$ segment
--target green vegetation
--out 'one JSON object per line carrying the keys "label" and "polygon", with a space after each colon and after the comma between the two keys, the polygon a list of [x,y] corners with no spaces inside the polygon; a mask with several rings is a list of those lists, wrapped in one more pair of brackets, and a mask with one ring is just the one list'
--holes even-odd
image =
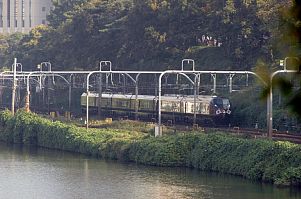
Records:
{"label": "green vegetation", "polygon": [[[50,61],[55,69],[95,69],[99,60],[112,60],[114,68],[124,69],[155,70],[163,70],[169,67],[178,68],[183,58],[195,58],[197,62],[196,68],[201,69],[215,68],[220,69],[250,69],[255,66],[256,61],[260,58],[272,65],[276,63],[279,58],[283,58],[282,49],[278,42],[282,35],[280,17],[282,9],[291,5],[291,0],[193,0],[189,1],[181,0],[174,1],[156,0],[112,0],[108,1],[96,0],[62,0],[53,2],[55,7],[48,17],[49,24],[36,27],[29,34],[5,36],[0,36],[0,66],[10,66],[14,56],[23,64],[24,69],[33,69],[39,63],[43,61]],[[202,42],[202,35],[212,37],[210,44]],[[214,39],[221,43],[220,48],[213,44]]]}
{"label": "green vegetation", "polygon": [[199,132],[195,132],[165,136],[159,138],[155,138],[148,133],[137,132],[133,128],[130,130],[112,128],[94,129],[86,129],[41,118],[35,114],[20,111],[13,117],[9,111],[0,112],[0,139],[6,142],[15,143],[29,144],[37,146],[78,152],[103,158],[115,159],[127,161],[132,161],[143,164],[161,166],[183,166],[192,167],[207,171],[214,171],[239,175],[254,180],[270,182],[279,185],[301,185],[301,146],[287,142],[277,142],[266,140],[245,139],[219,133],[204,134]]}
{"label": "green vegetation", "polygon": [[85,128],[80,128],[73,125],[68,125],[58,121],[54,122],[48,119],[42,118],[35,114],[23,112],[19,111],[14,118],[8,110],[1,113],[1,133],[0,137],[3,141],[11,143],[27,144],[56,149],[60,149],[70,151],[84,153],[90,155],[95,155],[99,157],[105,157],[118,159],[118,154],[111,154],[110,148],[114,148],[116,152],[122,153],[122,149],[118,146],[124,146],[132,140],[140,139],[147,135],[139,132],[120,130],[114,130],[100,129],[102,130],[91,129],[87,132]]}

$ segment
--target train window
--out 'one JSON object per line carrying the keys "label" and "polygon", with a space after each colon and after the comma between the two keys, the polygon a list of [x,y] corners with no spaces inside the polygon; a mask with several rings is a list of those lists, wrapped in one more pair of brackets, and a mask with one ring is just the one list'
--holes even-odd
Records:
{"label": "train window", "polygon": [[140,100],[140,109],[144,109],[147,110],[152,109],[152,101],[148,101]]}
{"label": "train window", "polygon": [[107,107],[111,106],[111,100],[106,98],[102,98],[104,99],[101,99],[101,103],[103,107]]}
{"label": "train window", "polygon": [[223,104],[226,105],[230,104],[228,99],[223,99]]}
{"label": "train window", "polygon": [[223,107],[225,108],[229,108],[230,104],[230,103],[228,99],[223,99]]}
{"label": "train window", "polygon": [[205,107],[205,114],[209,114],[209,106],[208,103]]}
{"label": "train window", "polygon": [[207,107],[209,107],[205,105],[207,104],[204,104],[200,103],[200,111],[198,111],[202,114],[206,114],[207,112]]}
{"label": "train window", "polygon": [[189,112],[194,112],[194,105],[191,105],[191,111]]}
{"label": "train window", "polygon": [[127,108],[129,108],[129,101],[127,101],[120,99],[121,100],[117,100],[116,103],[116,107]]}
{"label": "train window", "polygon": [[180,112],[180,103],[176,102],[173,102],[172,105],[173,112]]}
{"label": "train window", "polygon": [[162,111],[173,112],[180,112],[180,103],[178,103],[170,101],[162,101]]}
{"label": "train window", "polygon": [[213,101],[214,104],[218,106],[222,106],[223,104],[223,100],[220,98],[214,98]]}

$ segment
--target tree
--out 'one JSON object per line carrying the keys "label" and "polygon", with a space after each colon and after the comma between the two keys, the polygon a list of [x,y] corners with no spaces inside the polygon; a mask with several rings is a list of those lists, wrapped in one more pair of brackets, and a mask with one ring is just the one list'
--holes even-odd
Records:
{"label": "tree", "polygon": [[[301,117],[301,81],[300,75],[301,69],[301,33],[301,2],[298,0],[293,0],[293,5],[283,13],[284,29],[283,30],[286,34],[283,35],[283,40],[286,45],[290,47],[287,56],[293,57],[297,57],[298,61],[294,63],[296,71],[300,71],[295,74],[295,78],[299,79],[300,85],[298,90],[296,90],[290,89],[290,93],[289,91],[287,96],[288,100],[288,104],[287,102],[288,107],[300,117]],[[283,81],[279,83],[281,87],[290,88],[291,85],[287,85],[288,81]]]}
{"label": "tree", "polygon": [[63,23],[68,19],[72,18],[72,17],[76,11],[77,10],[81,8],[84,4],[84,3],[90,1],[88,0],[54,0],[52,1],[54,8],[50,13],[50,14],[47,18],[51,26],[56,28],[57,27]]}

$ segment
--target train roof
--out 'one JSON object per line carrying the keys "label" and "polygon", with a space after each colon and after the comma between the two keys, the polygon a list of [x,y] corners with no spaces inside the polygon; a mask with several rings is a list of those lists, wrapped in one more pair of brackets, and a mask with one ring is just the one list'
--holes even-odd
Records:
{"label": "train roof", "polygon": [[[190,101],[194,102],[194,95],[183,96],[177,95],[163,95],[162,98],[162,100],[171,101],[177,101],[181,100]],[[136,95],[134,94],[120,94],[106,93],[102,93],[102,97],[105,98],[112,98],[112,97],[120,99],[135,99],[136,97]],[[200,101],[211,101],[212,99],[218,97],[214,95],[197,95],[197,100]],[[137,97],[140,100],[158,100],[158,96],[144,95],[137,95]],[[98,97],[98,93],[95,92],[91,92],[90,91],[89,96],[94,97]],[[83,97],[88,96],[84,92],[81,96]]]}

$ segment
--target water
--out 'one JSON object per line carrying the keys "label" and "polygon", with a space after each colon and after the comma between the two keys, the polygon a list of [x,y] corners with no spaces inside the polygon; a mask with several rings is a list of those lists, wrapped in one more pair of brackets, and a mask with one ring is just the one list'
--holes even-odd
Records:
{"label": "water", "polygon": [[43,198],[52,199],[60,198],[69,199],[76,199],[101,198],[105,199],[116,198],[128,199],[139,198],[161,199],[170,198],[176,198],[225,199],[280,199],[301,198],[301,190],[284,188],[280,189],[276,188],[271,185],[257,183],[238,177],[201,172],[192,169],[178,168],[163,168],[143,166],[134,164],[124,164],[119,162],[99,160],[81,155],[65,152],[42,149],[31,149],[14,146],[8,146],[0,143],[0,199],[30,198],[39,199]]}

